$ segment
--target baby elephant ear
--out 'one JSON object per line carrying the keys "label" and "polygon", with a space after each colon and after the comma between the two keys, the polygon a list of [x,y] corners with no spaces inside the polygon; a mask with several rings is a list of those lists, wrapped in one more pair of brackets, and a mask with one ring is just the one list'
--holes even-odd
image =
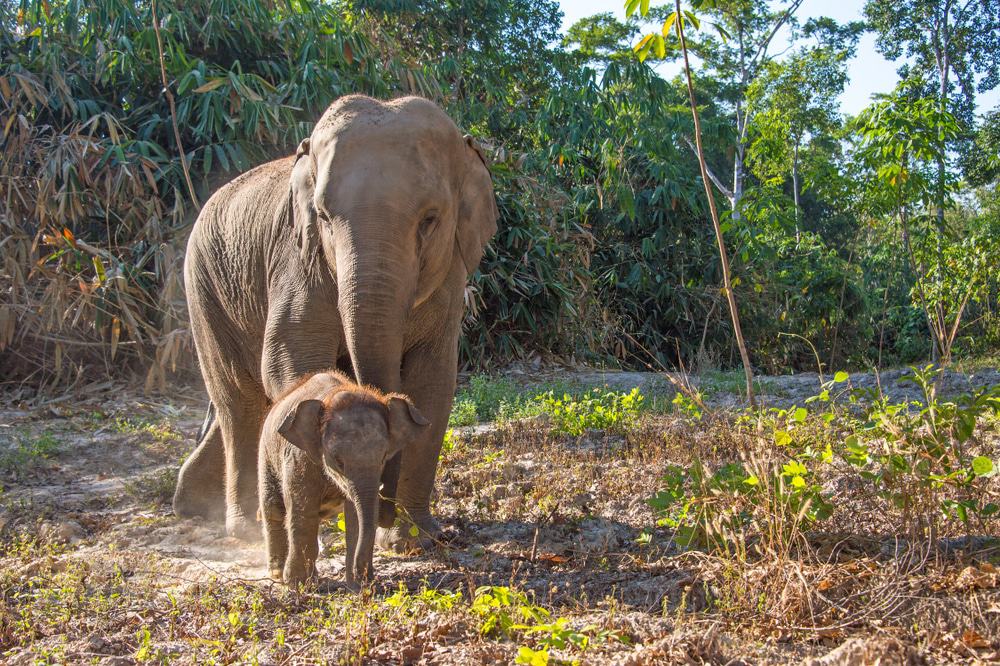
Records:
{"label": "baby elephant ear", "polygon": [[397,394],[389,395],[388,403],[389,415],[389,430],[391,435],[395,437],[402,436],[406,438],[417,435],[420,430],[430,425],[430,423],[408,397]]}
{"label": "baby elephant ear", "polygon": [[283,436],[288,442],[302,450],[315,460],[320,460],[320,419],[323,407],[322,401],[311,399],[300,401],[288,412],[278,429],[279,434]]}

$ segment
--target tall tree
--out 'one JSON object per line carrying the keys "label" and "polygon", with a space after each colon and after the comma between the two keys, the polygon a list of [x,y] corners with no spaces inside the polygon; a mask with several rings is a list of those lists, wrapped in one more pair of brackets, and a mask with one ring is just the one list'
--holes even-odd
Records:
{"label": "tall tree", "polygon": [[[938,185],[935,165],[940,164],[945,143],[959,137],[960,125],[954,115],[939,108],[936,99],[920,96],[922,82],[907,80],[892,93],[885,95],[861,112],[855,122],[858,132],[858,155],[868,172],[867,208],[877,217],[892,212],[898,220],[907,261],[908,277],[917,304],[924,310],[931,335],[933,357],[947,364],[967,304],[983,281],[978,271],[986,266],[985,255],[972,244],[949,240],[940,225],[932,235],[918,226],[921,221],[930,219],[929,210],[945,208],[937,199]],[[949,177],[944,184],[945,198],[954,190],[955,180]],[[927,252],[928,246],[936,246],[936,252]]]}
{"label": "tall tree", "polygon": [[483,129],[493,136],[509,136],[526,124],[558,77],[557,52],[552,46],[558,38],[562,15],[556,0],[342,0],[345,11],[358,18],[371,39],[381,47],[387,62],[394,58],[404,65],[399,74],[403,87],[443,103],[463,126],[487,125]]}
{"label": "tall tree", "polygon": [[707,70],[723,84],[722,101],[731,107],[734,125],[732,190],[725,187],[713,173],[708,175],[730,202],[733,220],[737,222],[742,219],[741,205],[745,190],[747,153],[750,141],[750,128],[757,109],[748,103],[748,93],[752,85],[765,72],[767,65],[777,56],[773,49],[774,38],[782,28],[796,25],[795,15],[804,0],[784,0],[775,4],[764,0],[719,0],[715,2],[694,3],[694,8],[713,21],[720,32],[721,39],[707,38],[692,46],[692,51],[702,59]]}
{"label": "tall tree", "polygon": [[[904,57],[909,61],[900,71],[906,79],[914,75],[937,79],[939,118],[949,112],[969,125],[974,111],[976,94],[991,90],[1000,85],[1000,0],[868,0],[864,10],[866,18],[877,34],[877,47],[888,59],[895,60]],[[938,149],[937,166],[936,214],[939,234],[943,234],[946,192],[947,151],[943,143]],[[939,132],[939,141],[943,141],[943,132]]]}
{"label": "tall tree", "polygon": [[765,179],[783,183],[791,176],[796,238],[801,234],[801,153],[809,139],[831,133],[839,124],[838,99],[848,80],[847,61],[853,55],[862,24],[851,24],[841,27],[828,18],[809,21],[802,30],[805,36],[815,38],[815,43],[798,49],[786,60],[767,62],[761,75],[747,90],[748,105],[757,110],[752,130],[753,138],[748,151],[748,157],[758,175]]}
{"label": "tall tree", "polygon": [[580,19],[569,28],[562,42],[563,48],[572,48],[584,63],[604,65],[613,60],[631,58],[631,41],[637,33],[639,28],[636,22],[630,19],[625,22],[620,21],[609,11]]}
{"label": "tall tree", "polygon": [[1000,181],[1000,106],[984,117],[972,140],[972,149],[964,152],[960,159],[964,175],[970,184],[974,186],[996,186]]}

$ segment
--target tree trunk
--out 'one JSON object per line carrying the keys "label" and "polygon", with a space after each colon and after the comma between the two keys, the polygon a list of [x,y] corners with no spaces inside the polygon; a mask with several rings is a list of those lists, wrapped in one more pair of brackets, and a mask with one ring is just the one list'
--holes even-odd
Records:
{"label": "tree trunk", "polygon": [[794,148],[792,168],[792,181],[793,189],[794,211],[796,246],[800,244],[801,239],[800,224],[800,205],[798,161],[799,157],[799,146],[800,140],[796,138]]}
{"label": "tree trunk", "polygon": [[[684,34],[680,0],[675,0],[676,13],[678,18],[675,22],[676,29],[684,60],[689,101],[694,123],[696,143],[702,180],[707,199],[718,246],[723,277],[724,290],[729,308],[734,329],[734,335],[744,368],[748,401],[752,409],[756,407],[756,403],[753,385],[753,376],[748,353],[742,331],[737,307],[730,276],[730,268],[720,222],[707,172],[707,167],[702,144],[701,129],[694,92],[687,49]],[[738,162],[739,169],[736,173],[742,174],[742,158]],[[742,191],[742,178],[737,183]],[[738,210],[734,207],[734,219]]]}
{"label": "tree trunk", "polygon": [[742,198],[744,191],[745,167],[745,151],[744,138],[747,120],[745,116],[741,111],[742,105],[737,101],[736,115],[737,129],[737,140],[734,152],[734,169],[732,197],[732,220],[736,223],[742,220],[741,207]]}

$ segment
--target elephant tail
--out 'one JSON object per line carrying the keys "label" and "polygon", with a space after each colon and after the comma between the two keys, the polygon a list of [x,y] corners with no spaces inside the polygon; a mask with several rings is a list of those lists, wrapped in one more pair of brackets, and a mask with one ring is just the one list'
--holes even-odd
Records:
{"label": "elephant tail", "polygon": [[196,443],[198,446],[203,442],[210,428],[215,420],[215,410],[214,403],[209,402],[208,408],[206,412],[204,420],[198,432]]}

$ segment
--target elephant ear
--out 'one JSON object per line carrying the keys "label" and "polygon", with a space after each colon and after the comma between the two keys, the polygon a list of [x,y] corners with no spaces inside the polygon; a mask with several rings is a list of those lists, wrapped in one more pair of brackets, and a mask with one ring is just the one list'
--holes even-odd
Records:
{"label": "elephant ear", "polygon": [[313,200],[315,185],[315,175],[313,171],[313,160],[309,157],[310,139],[306,138],[299,145],[296,152],[296,158],[290,179],[288,210],[290,224],[293,228],[301,259],[308,269],[321,249],[317,216]]}
{"label": "elephant ear", "polygon": [[321,459],[321,416],[323,409],[323,404],[320,400],[306,399],[293,406],[285,416],[278,428],[278,433],[290,443],[303,451],[313,460],[317,462]]}
{"label": "elephant ear", "polygon": [[487,161],[481,148],[470,135],[465,135],[465,169],[466,175],[460,192],[459,217],[457,225],[456,238],[460,255],[469,276],[475,271],[482,257],[486,245],[497,229],[498,211]]}
{"label": "elephant ear", "polygon": [[431,424],[415,405],[410,398],[403,394],[388,394],[386,403],[388,410],[388,427],[390,435],[400,448],[417,437],[423,429]]}

